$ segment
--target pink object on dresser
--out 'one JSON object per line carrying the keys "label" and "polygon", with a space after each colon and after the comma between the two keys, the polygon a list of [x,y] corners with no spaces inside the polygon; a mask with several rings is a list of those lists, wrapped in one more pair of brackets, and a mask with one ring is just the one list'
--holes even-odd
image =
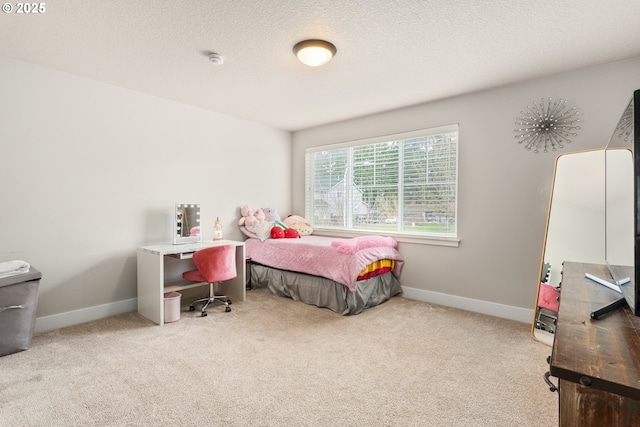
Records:
{"label": "pink object on dresser", "polygon": [[541,284],[539,293],[538,306],[540,307],[557,313],[559,306],[559,300],[560,292],[554,287],[550,285],[545,284]]}

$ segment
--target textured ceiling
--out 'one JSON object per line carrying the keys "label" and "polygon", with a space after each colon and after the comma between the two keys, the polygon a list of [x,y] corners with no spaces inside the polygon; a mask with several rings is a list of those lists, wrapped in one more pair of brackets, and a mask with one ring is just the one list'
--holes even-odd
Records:
{"label": "textured ceiling", "polygon": [[[27,15],[14,13],[0,13],[0,56],[7,57],[292,131],[569,70],[640,55],[640,0],[486,0],[482,1],[464,0],[192,0],[188,1],[60,0],[45,3],[45,13]],[[337,56],[326,66],[314,69],[298,62],[290,50],[295,43],[306,38],[324,38],[337,45]],[[224,65],[213,65],[207,58],[211,51],[224,55]]]}

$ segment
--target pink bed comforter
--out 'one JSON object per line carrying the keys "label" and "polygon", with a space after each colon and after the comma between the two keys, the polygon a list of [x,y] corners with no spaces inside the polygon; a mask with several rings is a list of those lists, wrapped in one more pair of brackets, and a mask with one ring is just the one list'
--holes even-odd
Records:
{"label": "pink bed comforter", "polygon": [[336,247],[332,246],[332,242],[342,240],[347,241],[351,240],[311,235],[300,238],[268,239],[264,241],[254,238],[246,240],[246,254],[254,262],[279,269],[305,273],[330,279],[348,287],[351,291],[355,291],[358,275],[370,264],[381,259],[390,259],[395,261],[394,275],[398,278],[404,261],[401,255],[395,248],[387,246],[368,247],[351,254],[339,252]]}

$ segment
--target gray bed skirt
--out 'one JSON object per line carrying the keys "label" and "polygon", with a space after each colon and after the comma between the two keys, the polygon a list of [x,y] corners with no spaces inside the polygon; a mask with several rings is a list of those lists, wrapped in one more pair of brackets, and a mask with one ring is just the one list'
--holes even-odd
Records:
{"label": "gray bed skirt", "polygon": [[390,272],[357,283],[356,292],[351,292],[346,286],[325,278],[294,272],[275,269],[258,264],[252,264],[250,278],[252,288],[265,289],[274,295],[286,297],[312,305],[330,309],[343,315],[355,315],[370,307],[380,304],[394,296],[403,293],[398,279]]}

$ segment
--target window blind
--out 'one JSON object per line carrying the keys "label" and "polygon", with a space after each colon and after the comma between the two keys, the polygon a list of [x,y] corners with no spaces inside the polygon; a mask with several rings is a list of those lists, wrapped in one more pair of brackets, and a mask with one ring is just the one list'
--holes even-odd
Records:
{"label": "window blind", "polygon": [[403,134],[308,149],[305,156],[305,216],[310,219],[315,228],[381,232],[425,236],[457,237],[457,195],[458,125],[410,132]]}

